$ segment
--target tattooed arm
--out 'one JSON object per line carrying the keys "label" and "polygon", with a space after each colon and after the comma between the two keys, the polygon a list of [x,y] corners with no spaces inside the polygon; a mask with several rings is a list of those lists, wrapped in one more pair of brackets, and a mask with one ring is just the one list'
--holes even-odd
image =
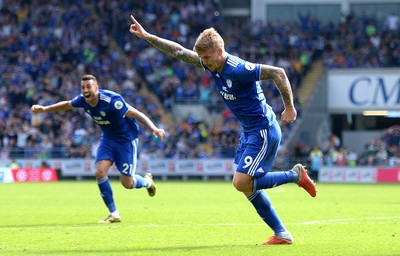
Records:
{"label": "tattooed arm", "polygon": [[195,51],[185,48],[181,45],[175,42],[165,39],[159,37],[155,35],[148,33],[135,18],[131,15],[132,24],[130,26],[130,32],[138,37],[143,39],[147,41],[161,51],[175,58],[183,61],[193,65],[197,67],[202,67],[200,63],[200,59]]}
{"label": "tattooed arm", "polygon": [[281,115],[281,120],[285,122],[292,122],[296,120],[297,112],[294,106],[293,94],[289,80],[283,68],[267,65],[261,64],[261,69],[260,80],[265,80],[272,79],[280,92],[285,108]]}

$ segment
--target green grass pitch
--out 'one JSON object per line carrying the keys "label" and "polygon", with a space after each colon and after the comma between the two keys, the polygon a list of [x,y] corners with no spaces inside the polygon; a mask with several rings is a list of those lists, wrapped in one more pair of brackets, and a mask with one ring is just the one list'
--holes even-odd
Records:
{"label": "green grass pitch", "polygon": [[146,190],[126,190],[116,181],[112,181],[116,202],[122,217],[122,222],[109,225],[97,224],[97,221],[106,217],[108,213],[99,195],[97,185],[94,181],[65,181],[54,183],[32,183],[0,184],[0,255],[155,255],[197,255],[202,256],[221,255],[322,256],[367,256],[400,255],[400,184],[318,184],[318,197],[310,198],[305,191],[293,184],[289,184],[267,190],[279,215],[295,239],[294,245],[264,246],[256,246],[272,235],[272,231],[264,224],[246,198],[234,189],[230,182],[211,181],[207,182],[193,181],[157,181],[157,195],[153,198],[148,197]]}

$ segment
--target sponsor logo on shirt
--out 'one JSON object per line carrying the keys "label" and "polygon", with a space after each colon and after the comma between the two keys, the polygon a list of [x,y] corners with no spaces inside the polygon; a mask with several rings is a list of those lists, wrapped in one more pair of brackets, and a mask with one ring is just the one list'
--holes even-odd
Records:
{"label": "sponsor logo on shirt", "polygon": [[93,116],[93,118],[94,122],[95,122],[100,125],[107,125],[111,123],[107,120],[102,120],[102,117]]}
{"label": "sponsor logo on shirt", "polygon": [[236,100],[236,97],[232,94],[227,93],[223,91],[220,91],[220,93],[225,100]]}

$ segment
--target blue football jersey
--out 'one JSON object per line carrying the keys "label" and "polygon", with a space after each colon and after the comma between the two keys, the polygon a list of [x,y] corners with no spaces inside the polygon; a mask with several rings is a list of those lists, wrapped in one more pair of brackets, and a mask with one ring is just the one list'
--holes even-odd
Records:
{"label": "blue football jersey", "polygon": [[139,130],[139,126],[136,120],[125,116],[130,106],[120,94],[108,90],[100,89],[99,92],[99,99],[97,105],[93,107],[86,103],[83,95],[82,94],[75,97],[71,102],[72,106],[78,108],[83,108],[87,114],[91,116],[95,123],[101,127],[103,137],[118,142],[132,141],[138,137]]}
{"label": "blue football jersey", "polygon": [[272,109],[267,103],[262,89],[259,83],[260,77],[260,64],[256,64],[242,60],[241,58],[228,54],[225,64],[221,72],[212,72],[202,63],[203,68],[211,72],[214,79],[219,92],[227,106],[238,119],[243,128],[244,131],[252,131],[261,129],[272,125],[276,118],[275,114]]}

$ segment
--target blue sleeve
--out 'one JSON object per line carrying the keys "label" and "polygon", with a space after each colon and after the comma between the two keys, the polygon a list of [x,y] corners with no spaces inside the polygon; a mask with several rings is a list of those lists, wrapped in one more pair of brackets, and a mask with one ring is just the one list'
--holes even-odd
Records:
{"label": "blue sleeve", "polygon": [[71,105],[76,108],[80,107],[84,107],[84,105],[85,101],[83,96],[81,95],[79,95],[77,96],[71,100]]}
{"label": "blue sleeve", "polygon": [[130,106],[121,96],[114,96],[112,99],[110,106],[120,117],[124,117]]}
{"label": "blue sleeve", "polygon": [[236,72],[237,78],[238,79],[242,82],[245,83],[259,81],[260,79],[260,64],[257,64],[249,62],[244,62],[240,64],[242,65],[238,65]]}

